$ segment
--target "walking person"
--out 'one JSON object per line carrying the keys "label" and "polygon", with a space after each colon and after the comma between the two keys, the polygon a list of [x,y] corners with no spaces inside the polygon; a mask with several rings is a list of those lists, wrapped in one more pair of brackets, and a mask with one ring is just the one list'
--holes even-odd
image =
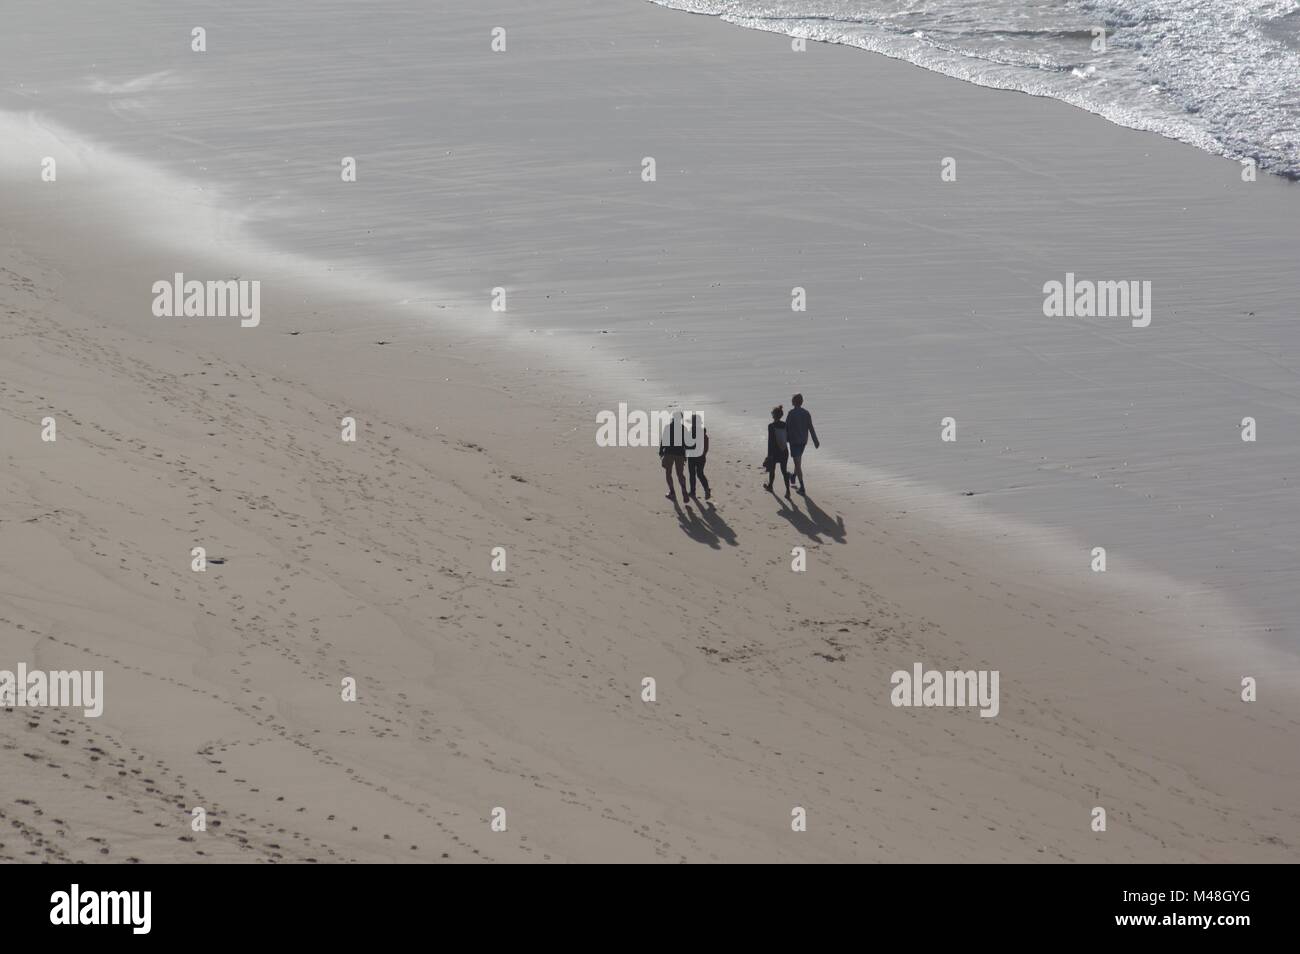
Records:
{"label": "walking person", "polygon": [[790,479],[787,470],[787,463],[789,455],[786,423],[782,419],[784,413],[782,406],[778,405],[771,412],[773,421],[768,425],[768,448],[767,457],[764,463],[768,476],[768,481],[763,488],[772,492],[776,467],[779,465],[785,484],[785,497],[790,500]]}
{"label": "walking person", "polygon": [[668,488],[667,498],[675,502],[677,498],[675,492],[672,479],[672,473],[675,468],[684,499],[689,500],[685,475],[686,447],[683,413],[677,410],[661,435],[659,452]]}
{"label": "walking person", "polygon": [[792,396],[793,407],[786,419],[786,429],[790,452],[794,465],[794,475],[797,480],[799,494],[806,494],[802,465],[802,457],[809,437],[817,449],[820,445],[810,412],[803,407],[803,395],[799,393]]}
{"label": "walking person", "polygon": [[693,414],[691,424],[691,441],[687,456],[687,466],[689,475],[690,497],[698,501],[696,490],[697,479],[703,487],[706,501],[711,498],[709,484],[704,474],[706,459],[709,448],[709,438],[707,428],[703,427],[699,414]]}

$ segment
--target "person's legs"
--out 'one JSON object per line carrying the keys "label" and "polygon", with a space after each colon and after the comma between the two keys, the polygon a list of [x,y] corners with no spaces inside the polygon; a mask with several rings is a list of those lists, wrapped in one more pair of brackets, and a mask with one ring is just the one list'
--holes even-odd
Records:
{"label": "person's legs", "polygon": [[685,462],[686,458],[683,456],[675,456],[674,460],[679,484],[681,485],[682,494],[685,501],[688,497],[687,486],[685,472]]}
{"label": "person's legs", "polygon": [[675,493],[672,480],[671,457],[665,455],[662,459],[662,465],[664,472],[668,490],[667,498],[671,499],[675,499]]}
{"label": "person's legs", "polygon": [[773,485],[776,466],[776,461],[770,458],[765,463],[767,475],[767,481],[764,486],[766,490],[771,490]]}
{"label": "person's legs", "polygon": [[[705,463],[705,457],[700,457],[695,460],[696,468],[696,473],[698,474],[699,480],[704,489],[705,497],[708,500],[711,496],[709,485],[704,473]],[[694,482],[692,482],[692,494],[694,494]]]}
{"label": "person's legs", "polygon": [[781,459],[779,463],[785,485],[785,496],[790,497],[790,477],[787,470],[787,463],[785,459]]}
{"label": "person's legs", "polygon": [[687,462],[687,466],[689,477],[690,496],[696,496],[696,490],[697,476],[699,473],[699,459],[694,457],[690,457]]}
{"label": "person's legs", "polygon": [[791,456],[793,460],[794,470],[794,476],[797,480],[801,490],[804,486],[804,480],[802,470],[802,457],[806,444],[791,444]]}

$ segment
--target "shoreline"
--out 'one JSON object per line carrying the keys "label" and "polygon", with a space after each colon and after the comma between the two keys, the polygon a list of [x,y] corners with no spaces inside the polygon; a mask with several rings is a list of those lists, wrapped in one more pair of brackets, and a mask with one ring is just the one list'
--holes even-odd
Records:
{"label": "shoreline", "polygon": [[[1170,141],[1182,144],[1215,157],[1239,163],[1249,158],[1257,162],[1260,157],[1236,150],[1212,133],[1170,116],[1162,117],[1168,131],[1153,116],[1133,117],[1127,121],[1121,116],[1113,115],[1116,104],[1096,104],[1077,91],[1042,92],[986,77],[979,80],[956,71],[952,64],[933,56],[928,64],[909,57],[907,53],[882,42],[880,36],[871,36],[872,43],[864,44],[847,38],[830,39],[810,33],[789,33],[764,18],[728,19],[739,14],[693,9],[671,5],[677,0],[645,0],[671,12],[712,19],[736,28],[774,34],[792,39],[799,38],[812,42],[845,47],[884,57],[973,86],[1045,99],[1064,104],[1124,129],[1153,134]],[[1300,182],[1300,170],[1281,170],[1261,165],[1259,171],[1290,183]],[[819,19],[796,16],[782,19]],[[1254,150],[1257,154],[1262,151],[1257,145]],[[1112,114],[1105,111],[1108,106]]]}
{"label": "shoreline", "polygon": [[[344,279],[333,265],[290,250],[275,248],[254,237],[246,222],[230,213],[234,200],[77,136],[74,131],[39,123],[39,138],[28,127],[28,152],[34,154],[56,148],[94,157],[101,179],[119,183],[119,191],[101,190],[104,216],[116,222],[135,214],[160,192],[168,197],[166,214],[135,228],[134,243],[156,255],[184,247],[191,254],[236,270],[252,259],[272,263],[276,280],[325,299],[341,296],[367,302],[413,332],[449,335],[479,345],[493,342],[511,366],[530,368],[534,360],[568,368],[578,361],[572,384],[585,394],[596,392],[628,396],[646,408],[707,410],[711,427],[721,420],[721,433],[730,440],[752,425],[718,408],[710,398],[673,398],[664,384],[651,380],[651,370],[624,359],[581,350],[581,337],[565,333],[540,335],[512,325],[479,304],[359,268]],[[818,451],[818,483],[841,496],[867,486],[872,502],[864,506],[882,516],[905,516],[923,521],[927,533],[948,537],[947,542],[972,555],[989,539],[1001,541],[1002,549],[1027,548],[1019,563],[1050,585],[1084,593],[1092,591],[1066,553],[1086,553],[1087,547],[1068,530],[1039,526],[998,511],[972,505],[950,491]],[[1170,598],[1193,604],[1184,614],[1187,619],[1210,616],[1212,629],[1227,632],[1260,625],[1247,610],[1224,597],[1139,562],[1126,564],[1122,573],[1099,578],[1104,592],[1155,613]],[[1276,653],[1277,670],[1293,672],[1300,687],[1300,655],[1257,636],[1254,652]],[[1209,650],[1229,663],[1240,656],[1240,646],[1221,643]],[[0,128],[19,142],[12,116],[0,112]],[[762,441],[751,436],[744,459],[763,454]],[[411,304],[430,304],[417,315],[402,315]],[[30,203],[9,204],[9,212],[31,211]],[[217,234],[219,241],[195,241],[194,234]],[[576,418],[568,432],[582,434],[582,421]],[[190,224],[164,226],[163,219]],[[595,417],[587,423],[594,435]]]}
{"label": "shoreline", "polygon": [[[558,336],[482,333],[488,306],[462,291],[368,286],[307,257],[276,256],[241,232],[239,219],[197,216],[186,182],[134,176],[103,149],[88,148],[85,169],[49,190],[1,200],[0,446],[7,448],[0,597],[7,654],[42,667],[105,670],[105,714],[92,723],[55,710],[0,712],[16,831],[6,861],[1045,861],[1289,861],[1300,832],[1300,779],[1291,739],[1300,717],[1296,662],[1260,644],[1222,641],[1237,620],[1207,616],[1193,594],[1150,593],[1128,573],[1074,582],[1010,525],[969,514],[978,532],[954,525],[949,494],[927,506],[868,471],[835,477],[827,457],[810,459],[815,498],[788,507],[763,493],[742,423],[721,417],[709,469],[715,507],[672,508],[662,500],[662,476],[648,452],[606,453],[594,446],[595,412],[610,394],[662,405],[660,385],[594,378]],[[151,282],[179,271],[219,279],[228,270],[263,280],[262,324],[157,320],[149,312]],[[890,674],[913,667],[1001,672],[999,714],[891,706]],[[200,540],[221,563],[193,573],[189,549]],[[191,835],[188,810],[198,804],[221,824]],[[1260,677],[1259,702],[1237,699],[1241,675]],[[343,415],[360,422],[356,446],[338,440]],[[789,831],[791,806],[808,808],[808,832]],[[45,415],[60,421],[55,445],[37,439]],[[358,679],[358,702],[339,700],[341,676]],[[809,572],[790,572],[793,546],[807,549]],[[1089,829],[1095,805],[1111,815],[1106,834]],[[505,574],[489,569],[494,546],[510,553]],[[507,832],[488,828],[495,806],[510,812]],[[640,700],[645,675],[658,679],[657,702]],[[130,218],[154,211],[138,239]]]}
{"label": "shoreline", "polygon": [[[217,192],[228,188],[261,241],[390,285],[437,317],[424,283],[473,311],[475,323],[498,318],[478,305],[495,285],[511,286],[511,316],[498,327],[537,337],[562,333],[614,364],[636,365],[673,395],[703,392],[742,421],[796,390],[804,390],[841,458],[974,502],[1027,525],[1047,526],[1203,591],[1215,590],[1250,615],[1249,635],[1295,652],[1295,590],[1284,580],[1293,545],[1274,515],[1290,506],[1289,477],[1300,465],[1300,418],[1290,317],[1300,305],[1286,253],[1300,238],[1284,184],[1271,177],[1244,187],[1233,164],[1175,141],[1117,126],[1060,101],[1015,97],[850,47],[822,43],[791,56],[784,38],[640,4],[613,7],[573,0],[546,13],[492,0],[481,14],[510,23],[518,39],[507,58],[485,54],[472,18],[438,35],[433,62],[371,86],[372,110],[356,115],[323,104],[304,113],[294,135],[252,146],[225,126],[223,60],[164,59],[165,72],[122,83],[108,39],[99,87],[142,91],[79,98],[78,119]],[[1041,319],[1041,286],[1066,275],[1129,277],[1155,283],[1158,315],[1149,330],[1124,335],[1104,322]],[[429,141],[368,117],[440,89],[446,115]],[[310,63],[257,56],[263,80],[286,95],[313,76]],[[188,122],[227,134],[231,161],[213,164],[201,138],[139,133]],[[342,150],[362,153],[362,180],[343,188],[324,179]],[[963,447],[940,451],[933,437],[937,420],[963,409]],[[636,183],[635,157],[660,152],[665,174],[651,192]],[[1233,433],[1244,414],[1261,414],[1261,443],[1244,449]],[[362,27],[341,5],[322,15],[322,35]],[[811,310],[791,326],[788,296],[796,283],[812,292]],[[961,179],[942,184],[932,164],[948,153],[961,156]],[[115,42],[155,44],[166,27],[144,18],[142,36]],[[424,223],[436,240],[410,242],[411,221]],[[237,6],[213,29],[236,30],[244,18]],[[146,121],[122,124],[119,111]]]}

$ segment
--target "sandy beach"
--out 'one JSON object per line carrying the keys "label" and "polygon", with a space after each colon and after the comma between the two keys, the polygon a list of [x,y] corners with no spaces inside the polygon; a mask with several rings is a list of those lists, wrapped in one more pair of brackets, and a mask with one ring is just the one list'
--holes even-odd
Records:
{"label": "sandy beach", "polygon": [[[1046,100],[972,86],[864,52],[819,44],[788,58],[790,40],[652,6],[566,0],[520,13],[493,2],[436,40],[432,69],[459,91],[437,122],[456,131],[458,160],[426,175],[362,159],[365,188],[444,204],[419,248],[430,266],[381,274],[344,256],[367,222],[354,195],[323,209],[316,238],[291,243],[302,224],[249,215],[245,197],[32,112],[5,114],[0,207],[0,666],[104,671],[104,709],[0,709],[0,859],[9,862],[1290,862],[1300,845],[1300,667],[1290,649],[1294,571],[1294,353],[1271,338],[1295,316],[1295,186],[1264,176],[1243,192],[1235,163]],[[1035,469],[1066,416],[1079,430],[1122,427],[1106,373],[1144,377],[1156,416],[1134,424],[1133,454],[1168,436],[1123,506],[1197,510],[1178,533],[1133,532],[1103,490]],[[1207,529],[1193,491],[1138,499],[1218,460],[1178,414],[1227,385],[1202,363],[1212,314],[1257,312],[1224,343],[1273,415],[1260,453],[1214,478],[1233,527]],[[1082,324],[1060,333],[1059,353],[1096,352],[1095,380],[1010,331],[1041,303],[1042,276],[1112,271],[1137,255],[1161,291],[1160,338]],[[669,503],[654,449],[597,447],[595,413],[619,405],[699,408],[709,419],[711,502]],[[787,502],[760,487],[766,408],[804,389],[828,447],[809,456],[810,494]],[[150,286],[175,274],[261,281],[261,322],[155,317]],[[891,673],[924,668],[1000,672],[999,712],[892,705]],[[857,384],[823,388],[787,319],[794,283],[834,299],[807,334],[828,349],[836,334],[871,343]],[[999,368],[1031,360],[1060,382],[1060,415],[998,390]],[[1013,461],[1034,487],[1005,510],[949,489],[964,461],[993,488]],[[1258,537],[1267,550],[1184,579],[1142,557],[1185,547],[1203,567],[1211,537],[1233,555]],[[989,332],[981,362],[954,362],[942,339],[976,304]],[[1055,512],[1067,502],[1118,544],[1110,572],[1091,572],[1088,540]],[[879,456],[837,453],[832,434],[874,409]],[[965,213],[945,209],[938,160],[958,155]],[[734,311],[754,360],[719,325],[692,327],[691,309]],[[951,412],[972,438],[940,462],[939,421]],[[932,482],[891,474],[890,463],[934,453]],[[881,393],[871,362],[907,369],[908,393]],[[1063,229],[1082,235],[1074,257],[1058,261],[1040,238]],[[509,21],[512,52],[485,66],[488,29]],[[637,191],[640,157],[659,155],[658,192]],[[1254,288],[1251,302],[1222,302],[1228,284]],[[40,182],[41,158],[59,156],[58,181]],[[543,104],[583,96],[566,121]],[[511,294],[506,314],[489,308],[496,285]],[[690,368],[693,388],[654,367]],[[1224,409],[1228,438],[1245,412]]]}

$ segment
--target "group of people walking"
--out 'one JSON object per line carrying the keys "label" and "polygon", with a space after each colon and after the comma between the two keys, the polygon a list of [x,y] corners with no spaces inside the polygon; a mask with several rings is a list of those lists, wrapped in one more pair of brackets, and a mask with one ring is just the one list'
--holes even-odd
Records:
{"label": "group of people walking", "polygon": [[806,494],[802,465],[802,458],[809,440],[819,449],[820,443],[809,411],[803,407],[803,395],[796,393],[791,399],[793,406],[788,415],[784,414],[781,404],[771,410],[772,421],[768,426],[768,451],[764,464],[769,478],[764,488],[769,491],[773,489],[775,470],[779,465],[785,486],[785,497],[790,499],[791,477],[786,467],[792,458],[794,466],[794,477],[798,482],[797,491],[801,494]]}
{"label": "group of people walking", "polygon": [[[668,490],[667,499],[676,501],[677,497],[673,482],[674,470],[685,502],[695,498],[697,484],[703,487],[706,501],[712,497],[704,472],[709,445],[709,435],[698,414],[692,414],[688,426],[682,412],[676,412],[662,434],[659,450]],[[772,492],[776,468],[780,468],[785,486],[785,498],[791,497],[791,477],[787,466],[792,458],[798,493],[806,494],[802,465],[802,458],[809,440],[818,448],[820,443],[809,411],[803,407],[803,394],[795,394],[791,399],[793,406],[787,416],[780,404],[771,410],[772,420],[768,427],[767,454],[763,464],[768,476],[763,488]]]}
{"label": "group of people walking", "polygon": [[[667,499],[677,501],[672,480],[674,468],[681,487],[684,501],[688,502],[694,497],[698,503],[696,492],[697,483],[703,487],[706,500],[711,498],[711,492],[704,471],[709,444],[708,432],[698,414],[692,414],[688,430],[682,412],[675,412],[671,420],[664,430],[660,441],[659,452],[668,488]],[[689,491],[685,478],[689,472]]]}

